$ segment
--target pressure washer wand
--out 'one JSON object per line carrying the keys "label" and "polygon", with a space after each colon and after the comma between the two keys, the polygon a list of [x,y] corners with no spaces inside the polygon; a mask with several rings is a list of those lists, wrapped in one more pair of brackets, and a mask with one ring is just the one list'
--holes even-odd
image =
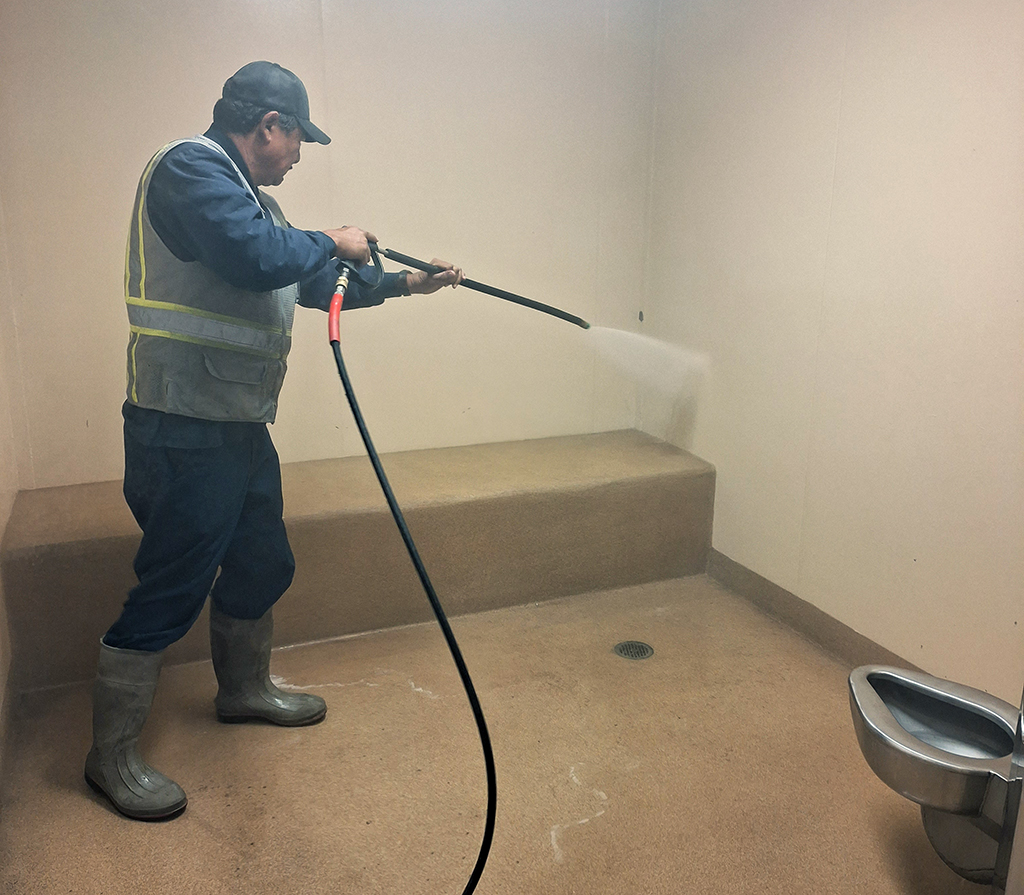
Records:
{"label": "pressure washer wand", "polygon": [[[584,329],[590,329],[590,323],[568,312],[504,290],[469,279],[464,279],[460,285],[467,288],[540,311],[572,323]],[[389,249],[380,249],[375,246],[376,250],[385,257],[398,263],[432,274],[440,273],[445,269]]]}
{"label": "pressure washer wand", "polygon": [[[466,693],[477,727],[483,753],[487,785],[487,805],[484,832],[477,860],[463,893],[469,895],[473,893],[483,872],[493,839],[496,817],[496,772],[491,742],[483,712],[465,661],[412,537],[362,416],[340,349],[340,313],[349,283],[350,269],[343,265],[328,312],[328,332],[338,370],[351,411],[384,495],[448,646]],[[375,256],[377,246],[371,244]],[[374,265],[379,262],[374,256]]]}

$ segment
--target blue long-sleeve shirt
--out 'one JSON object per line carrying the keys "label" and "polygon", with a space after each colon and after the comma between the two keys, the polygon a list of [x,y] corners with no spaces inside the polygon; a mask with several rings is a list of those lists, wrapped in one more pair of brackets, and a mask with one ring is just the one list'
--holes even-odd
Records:
{"label": "blue long-sleeve shirt", "polygon": [[[236,287],[254,291],[268,291],[298,282],[300,286],[300,305],[327,310],[335,289],[339,265],[331,256],[335,243],[322,232],[279,227],[239,182],[234,168],[222,154],[195,142],[185,142],[167,152],[152,175],[146,198],[148,213],[155,232],[175,256],[184,262],[199,262]],[[123,408],[126,434],[145,445],[178,448],[208,448],[223,444],[224,428],[238,423],[216,423],[139,407],[127,402]],[[351,280],[343,307],[349,309],[379,305],[385,298],[403,294],[398,274],[386,274],[380,286],[372,291]],[[213,127],[205,135],[222,146],[259,196],[246,164],[229,136]]]}
{"label": "blue long-sleeve shirt", "polygon": [[[154,230],[172,253],[183,262],[198,261],[238,288],[261,292],[300,283],[299,305],[326,310],[333,294],[340,265],[331,257],[335,243],[323,232],[277,227],[270,215],[239,182],[232,164],[219,152],[195,142],[185,142],[168,151],[152,175],[146,199],[148,213]],[[402,292],[398,274],[387,274],[378,288],[371,291],[352,280],[346,294],[344,309],[374,306]],[[215,126],[204,134],[223,148],[245,176],[256,195],[260,195],[244,160],[232,140]]]}

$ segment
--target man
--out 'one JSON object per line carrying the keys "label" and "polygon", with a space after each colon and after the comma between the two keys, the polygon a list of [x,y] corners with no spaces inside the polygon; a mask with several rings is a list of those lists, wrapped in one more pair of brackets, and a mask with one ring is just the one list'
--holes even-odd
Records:
{"label": "man", "polygon": [[[266,426],[273,421],[286,367],[295,304],[327,309],[342,261],[358,266],[368,263],[371,234],[354,226],[312,232],[289,228],[277,203],[259,189],[278,184],[299,160],[302,141],[327,144],[330,138],[310,122],[306,88],[292,72],[266,61],[244,66],[226,82],[206,134],[164,146],[145,168],[136,196],[126,259],[126,297],[130,326],[127,400],[124,406],[125,497],[144,534],[134,566],[139,582],[130,592],[120,617],[101,640],[93,710],[93,745],[85,763],[85,780],[128,817],[149,820],[172,817],[184,810],[188,799],[179,785],[143,762],[136,744],[151,707],[165,648],[185,634],[211,597],[211,648],[218,686],[214,709],[223,722],[259,720],[289,727],[322,721],[327,706],[318,696],[282,692],[270,681],[269,664],[273,625],[271,608],[291,583],[295,564],[284,527],[279,461]],[[426,294],[462,281],[461,270],[437,261],[445,270],[429,277],[424,272],[388,274],[376,291],[350,284],[344,307],[367,307],[399,294]]]}

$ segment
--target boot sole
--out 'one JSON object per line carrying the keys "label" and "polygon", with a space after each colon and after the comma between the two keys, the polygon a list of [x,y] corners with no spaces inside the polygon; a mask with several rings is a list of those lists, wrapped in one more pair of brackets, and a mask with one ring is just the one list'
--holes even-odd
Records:
{"label": "boot sole", "polygon": [[293,721],[279,720],[263,715],[256,714],[244,715],[225,715],[217,712],[217,720],[222,723],[231,724],[238,724],[256,721],[284,727],[298,727],[311,726],[325,720],[326,710],[313,717]]}
{"label": "boot sole", "polygon": [[121,814],[131,819],[143,821],[164,821],[173,819],[183,813],[188,803],[187,796],[182,803],[169,809],[159,809],[159,812],[134,812],[125,809],[118,805],[102,787],[85,774],[84,779],[89,787],[98,794],[102,796]]}

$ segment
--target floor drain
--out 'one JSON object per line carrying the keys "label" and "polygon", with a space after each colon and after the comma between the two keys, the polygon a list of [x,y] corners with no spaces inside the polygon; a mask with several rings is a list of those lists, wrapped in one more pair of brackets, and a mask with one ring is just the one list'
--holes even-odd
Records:
{"label": "floor drain", "polygon": [[643,642],[637,641],[625,641],[617,644],[614,648],[614,653],[625,658],[635,660],[647,659],[654,654],[654,649],[649,645]]}

